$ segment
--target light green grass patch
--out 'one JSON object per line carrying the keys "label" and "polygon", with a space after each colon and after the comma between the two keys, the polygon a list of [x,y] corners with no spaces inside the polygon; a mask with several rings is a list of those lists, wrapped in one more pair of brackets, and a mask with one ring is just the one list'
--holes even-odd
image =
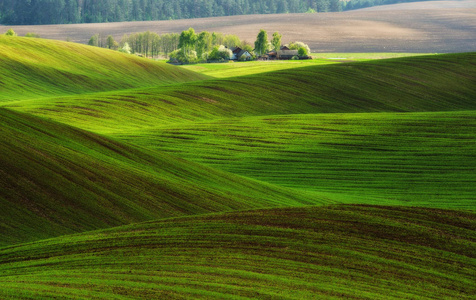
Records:
{"label": "light green grass patch", "polygon": [[312,53],[311,56],[315,59],[321,59],[334,60],[342,62],[349,61],[357,61],[372,60],[383,59],[396,58],[416,56],[429,55],[434,55],[431,53]]}
{"label": "light green grass patch", "polygon": [[332,64],[337,62],[328,60],[318,59],[314,59],[312,60],[299,60],[295,61],[289,60],[262,61],[240,62],[212,63],[207,63],[188,65],[180,66],[182,68],[217,78],[225,78],[250,75],[281,70],[283,70],[316,65],[323,65]]}
{"label": "light green grass patch", "polygon": [[476,111],[460,112],[340,114],[292,115],[238,118],[178,125],[159,126],[153,129],[143,129],[115,135],[119,139],[175,155],[230,172],[284,186],[300,189],[341,194],[344,202],[414,205],[441,207],[475,209],[476,197],[475,175],[476,165]]}

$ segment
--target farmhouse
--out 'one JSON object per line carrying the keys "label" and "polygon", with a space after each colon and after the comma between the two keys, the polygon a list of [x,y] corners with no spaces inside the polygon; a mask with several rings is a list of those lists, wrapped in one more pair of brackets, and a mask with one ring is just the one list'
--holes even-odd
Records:
{"label": "farmhouse", "polygon": [[230,59],[233,60],[239,60],[244,54],[245,60],[250,60],[252,57],[252,55],[246,50],[241,49],[240,47],[235,47],[237,48],[232,49],[232,55]]}

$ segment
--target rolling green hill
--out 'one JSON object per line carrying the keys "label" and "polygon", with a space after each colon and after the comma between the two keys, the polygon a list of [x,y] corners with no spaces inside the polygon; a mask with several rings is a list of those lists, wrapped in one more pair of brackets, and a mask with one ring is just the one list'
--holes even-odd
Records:
{"label": "rolling green hill", "polygon": [[85,129],[106,134],[166,124],[240,117],[291,114],[393,112],[414,112],[476,110],[476,53],[466,53],[403,58],[375,61],[323,66],[315,66],[240,77],[187,83],[179,85],[110,92],[96,94],[27,101],[10,102],[3,105],[22,111],[43,116]]}
{"label": "rolling green hill", "polygon": [[348,203],[396,204],[432,206],[444,208],[474,208],[475,198],[474,154],[476,125],[473,121],[476,108],[476,53],[414,57],[326,66],[315,66],[233,78],[209,80],[178,85],[76,96],[11,102],[5,105],[14,109],[47,117],[85,129],[104,134],[135,144],[162,151],[240,175],[295,189],[325,193],[330,197]]}
{"label": "rolling green hill", "polygon": [[0,109],[0,217],[0,245],[5,245],[83,231],[109,227],[165,217],[254,208],[325,203],[330,201],[294,191],[250,180],[215,170],[164,154],[124,144],[87,132],[35,117]]}
{"label": "rolling green hill", "polygon": [[476,53],[427,56],[290,69],[247,76],[213,79],[180,68],[96,48],[43,40],[0,37],[0,115],[0,299],[72,298],[77,299],[193,298],[374,299],[430,298],[469,299],[475,294],[476,241],[476,177]]}
{"label": "rolling green hill", "polygon": [[471,299],[476,292],[476,285],[474,280],[475,260],[476,219],[473,213],[447,210],[375,206],[333,205],[324,207],[287,208],[170,219],[127,226],[0,248],[0,298],[26,298],[121,299],[182,299],[186,298],[223,299],[383,299]]}
{"label": "rolling green hill", "polygon": [[259,117],[232,118],[207,122],[196,122],[188,124],[175,124],[149,129],[140,129],[117,135],[119,139],[175,155],[233,173],[288,187],[329,193],[340,194],[342,202],[412,205],[447,208],[460,208],[475,209],[476,195],[476,111],[460,111],[456,112],[334,114],[283,115]]}
{"label": "rolling green hill", "polygon": [[31,38],[15,37],[0,35],[0,102],[37,97],[74,94],[168,84],[206,78],[206,76],[191,72],[165,64],[142,58],[100,48],[71,43]]}

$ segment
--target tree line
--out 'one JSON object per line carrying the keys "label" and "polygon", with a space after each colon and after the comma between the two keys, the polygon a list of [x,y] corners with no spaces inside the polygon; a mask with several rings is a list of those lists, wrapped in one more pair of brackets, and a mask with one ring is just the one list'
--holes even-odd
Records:
{"label": "tree line", "polygon": [[175,52],[179,49],[184,49],[190,56],[192,50],[198,53],[198,57],[202,57],[203,54],[212,51],[213,48],[221,45],[227,48],[233,48],[239,46],[243,46],[252,51],[252,47],[235,35],[204,31],[198,34],[195,33],[194,29],[190,28],[189,30],[184,31],[180,34],[176,33],[169,33],[160,35],[150,31],[132,34],[123,36],[119,42],[114,39],[112,35],[104,36],[96,34],[91,37],[88,44],[92,46],[107,48],[140,55],[146,57],[150,57],[154,58],[159,56],[163,56],[167,58],[170,54]]}
{"label": "tree line", "polygon": [[342,10],[351,10],[364,8],[369,7],[382,5],[386,5],[400,3],[410,2],[431,1],[429,0],[349,0],[342,4]]}
{"label": "tree line", "polygon": [[169,33],[161,35],[149,31],[145,32],[128,35],[124,35],[118,43],[110,34],[107,37],[96,34],[91,37],[88,44],[92,46],[107,48],[114,50],[121,50],[127,53],[132,53],[147,57],[156,57],[162,54],[163,55],[167,56],[167,54],[177,49],[179,42],[179,34],[175,33]]}
{"label": "tree line", "polygon": [[310,11],[322,12],[331,11],[340,11],[342,8],[340,0],[172,0],[48,0],[0,0],[0,23],[11,25],[31,25],[106,22],[162,20],[224,16],[252,14],[299,13]]}
{"label": "tree line", "polygon": [[164,20],[255,14],[270,14],[316,12],[333,12],[363,8],[372,6],[406,2],[423,1],[421,0],[350,0],[346,1],[334,0],[0,0],[0,24],[11,25],[29,25],[112,22]]}
{"label": "tree line", "polygon": [[[155,58],[161,56],[169,57],[171,62],[187,63],[191,63],[213,61],[223,61],[232,58],[232,49],[239,47],[247,52],[252,56],[237,58],[239,60],[247,60],[254,59],[274,49],[280,51],[282,35],[277,32],[273,33],[272,37],[269,41],[266,30],[260,30],[253,45],[240,39],[237,35],[203,31],[197,34],[193,28],[178,33],[171,33],[159,35],[150,31],[123,36],[119,43],[110,35],[106,37],[102,37],[98,34],[91,36],[88,44],[92,46],[102,47],[127,53],[132,53],[141,56]],[[298,51],[300,57],[307,57],[310,52],[309,46],[301,42],[292,42],[287,45],[289,49],[299,50]]]}

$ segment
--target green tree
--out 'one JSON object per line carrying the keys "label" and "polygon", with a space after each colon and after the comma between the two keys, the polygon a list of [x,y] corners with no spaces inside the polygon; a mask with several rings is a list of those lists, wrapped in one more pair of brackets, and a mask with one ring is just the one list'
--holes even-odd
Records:
{"label": "green tree", "polygon": [[298,56],[301,57],[306,57],[308,56],[308,52],[306,48],[304,47],[300,47],[298,50]]}
{"label": "green tree", "polygon": [[214,32],[212,34],[212,45],[214,46],[218,46],[223,44],[224,39],[224,35],[222,33],[218,33]]}
{"label": "green tree", "polygon": [[174,51],[170,53],[170,59],[171,61],[176,60],[179,62],[184,63],[193,63],[197,62],[197,55],[196,51],[192,50],[191,49],[188,53],[184,52],[183,48],[181,48],[179,49]]}
{"label": "green tree", "polygon": [[193,49],[195,48],[195,44],[197,39],[197,37],[193,28],[189,28],[188,30],[182,32],[179,38],[179,45],[178,45],[183,51],[186,57],[188,57]]}
{"label": "green tree", "polygon": [[107,38],[106,43],[106,47],[110,49],[116,50],[118,47],[118,43],[116,42],[112,36],[113,35],[109,35]]}
{"label": "green tree", "polygon": [[200,59],[201,58],[203,54],[209,52],[212,47],[212,35],[208,32],[206,31],[202,31],[198,36],[196,46],[197,55]]}
{"label": "green tree", "polygon": [[292,50],[298,50],[302,47],[304,47],[306,50],[308,54],[312,52],[311,51],[308,45],[301,42],[295,41],[297,42],[293,42],[288,45],[288,48]]}
{"label": "green tree", "polygon": [[211,60],[226,60],[230,59],[232,55],[232,51],[230,49],[226,48],[222,45],[218,46],[215,46],[211,52],[208,56],[208,59]]}
{"label": "green tree", "polygon": [[223,42],[223,45],[231,49],[232,48],[237,47],[241,47],[241,41],[238,36],[230,34],[228,35],[226,35]]}
{"label": "green tree", "polygon": [[120,52],[129,54],[131,53],[131,49],[129,45],[129,43],[125,42],[123,47],[120,49],[119,50]]}
{"label": "green tree", "polygon": [[92,36],[89,41],[88,44],[89,45],[98,47],[99,45],[99,34],[96,34]]}
{"label": "green tree", "polygon": [[5,34],[7,36],[17,36],[17,35],[11,27],[10,30],[9,28]]}
{"label": "green tree", "polygon": [[255,46],[255,53],[260,56],[261,55],[265,53],[266,53],[268,46],[268,40],[267,33],[265,30],[261,29],[254,44]]}
{"label": "green tree", "polygon": [[281,41],[282,35],[281,36],[278,32],[274,32],[272,38],[271,43],[276,51],[280,50],[281,45]]}

